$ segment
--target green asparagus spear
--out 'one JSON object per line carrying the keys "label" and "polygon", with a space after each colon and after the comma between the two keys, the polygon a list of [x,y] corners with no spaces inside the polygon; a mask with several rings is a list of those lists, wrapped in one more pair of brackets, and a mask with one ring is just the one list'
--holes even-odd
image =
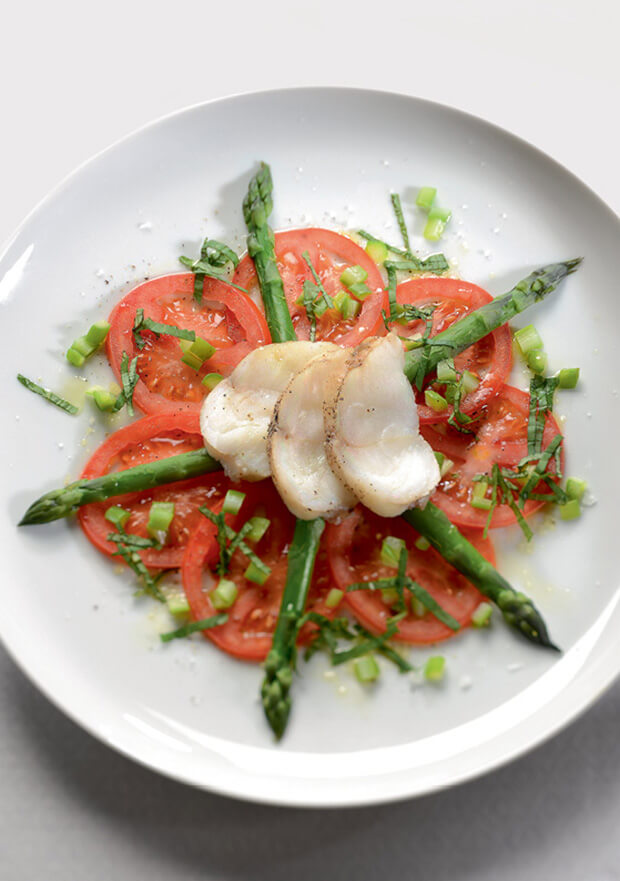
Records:
{"label": "green asparagus spear", "polygon": [[440,361],[451,358],[511,319],[552,292],[566,276],[576,271],[583,258],[577,258],[563,262],[548,265],[536,270],[516,285],[513,289],[467,315],[428,341],[424,346],[410,351],[406,354],[404,371],[408,379],[421,388],[424,377],[434,369]]}
{"label": "green asparagus spear", "polygon": [[544,621],[531,600],[523,594],[514,590],[510,585],[470,542],[466,540],[443,512],[430,502],[423,508],[413,508],[403,514],[403,518],[425,537],[442,556],[446,560],[469,579],[482,593],[498,605],[506,622],[532,642],[551,649],[558,650],[557,646],[551,641]]}
{"label": "green asparagus spear", "polygon": [[286,726],[291,706],[290,690],[296,658],[296,641],[300,619],[304,613],[308,591],[312,578],[315,560],[325,523],[321,518],[309,521],[297,520],[293,540],[288,553],[287,577],[271,649],[265,662],[265,675],[261,689],[262,703],[269,723],[277,738],[281,738]]}
{"label": "green asparagus spear", "polygon": [[80,506],[93,502],[103,501],[116,495],[149,489],[165,484],[198,476],[202,474],[220,469],[221,465],[209,455],[204,448],[140,465],[92,479],[82,479],[44,495],[32,504],[25,513],[19,525],[41,524],[65,517],[77,510]]}
{"label": "green asparagus spear", "polygon": [[[287,577],[271,649],[265,663],[265,675],[261,689],[262,702],[268,721],[278,740],[284,732],[291,707],[290,691],[296,660],[296,644],[299,621],[304,612],[320,538],[325,525],[321,518],[310,521],[297,520],[293,540],[288,552]],[[271,194],[273,185],[269,166],[262,162],[260,170],[250,183],[248,193],[243,203],[245,221],[248,228],[248,251],[254,261],[268,324],[274,342],[292,341],[296,338],[275,256],[273,235],[266,222],[272,208]]]}
{"label": "green asparagus spear", "polygon": [[247,194],[243,203],[244,218],[249,234],[247,239],[248,251],[254,263],[265,307],[267,321],[273,342],[280,342],[297,339],[285,297],[283,283],[279,273],[275,257],[273,232],[268,225],[268,218],[273,206],[271,195],[273,187],[273,183],[269,166],[262,162],[260,168],[250,182]]}

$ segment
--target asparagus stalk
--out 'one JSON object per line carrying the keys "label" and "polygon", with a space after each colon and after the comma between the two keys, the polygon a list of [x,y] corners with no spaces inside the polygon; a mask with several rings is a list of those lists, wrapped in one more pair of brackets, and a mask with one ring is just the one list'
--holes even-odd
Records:
{"label": "asparagus stalk", "polygon": [[467,541],[439,508],[430,502],[423,508],[413,508],[403,514],[403,518],[425,537],[446,560],[469,579],[481,592],[499,607],[507,624],[538,645],[557,650],[557,646],[550,639],[544,620],[530,599],[522,593],[516,591],[480,553],[471,543]]}
{"label": "asparagus stalk", "polygon": [[[267,719],[276,737],[280,739],[284,733],[291,707],[291,689],[296,659],[296,644],[299,622],[304,612],[319,543],[325,524],[321,518],[309,521],[297,520],[292,543],[288,552],[287,577],[271,648],[265,663],[265,674],[261,689],[261,697]],[[273,234],[268,225],[268,217],[272,209],[271,196],[273,185],[269,166],[262,162],[259,171],[251,181],[243,205],[245,222],[248,228],[248,252],[254,261],[269,328],[274,342],[293,341],[296,337],[275,256]]]}
{"label": "asparagus stalk", "polygon": [[534,271],[509,291],[469,314],[429,340],[426,345],[410,351],[406,354],[404,372],[410,382],[415,382],[421,388],[423,378],[434,369],[440,361],[451,358],[554,291],[564,278],[577,270],[582,258],[576,258],[564,262],[547,265]]}
{"label": "asparagus stalk", "polygon": [[278,740],[283,735],[291,708],[290,691],[296,659],[296,643],[300,620],[304,612],[320,540],[325,524],[321,518],[309,521],[297,520],[293,540],[288,553],[287,576],[272,646],[265,663],[265,675],[261,689],[261,697],[266,716]]}
{"label": "asparagus stalk", "polygon": [[283,284],[276,262],[274,246],[274,235],[267,222],[273,206],[271,194],[274,187],[269,166],[262,162],[260,168],[250,182],[247,194],[243,202],[244,219],[249,233],[247,238],[248,252],[254,262],[265,308],[267,322],[269,326],[273,343],[297,339],[285,297]]}
{"label": "asparagus stalk", "polygon": [[95,479],[82,479],[42,496],[29,507],[19,524],[19,526],[46,523],[68,516],[81,506],[93,502],[103,501],[111,497],[131,492],[137,492],[197,476],[220,469],[221,465],[209,455],[205,448],[192,451],[132,467],[122,471],[111,473]]}

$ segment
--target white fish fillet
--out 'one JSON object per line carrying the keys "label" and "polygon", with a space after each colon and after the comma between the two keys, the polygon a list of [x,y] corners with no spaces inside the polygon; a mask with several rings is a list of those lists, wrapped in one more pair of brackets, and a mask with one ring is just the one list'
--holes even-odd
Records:
{"label": "white fish fillet", "polygon": [[258,481],[271,475],[267,449],[267,433],[277,399],[293,375],[315,356],[338,348],[334,344],[322,342],[294,341],[263,346],[250,352],[227,378],[220,382],[206,398],[201,410],[200,423],[206,450],[221,463],[228,476],[234,481],[241,480]]}
{"label": "white fish fillet", "polygon": [[326,394],[325,422],[327,431],[326,444],[327,457],[333,471],[364,505],[381,516],[392,517],[399,515],[430,494],[441,478],[433,450],[420,435],[417,410],[413,391],[403,372],[404,354],[401,343],[394,333],[386,337],[369,339],[356,348],[340,372],[331,376]]}
{"label": "white fish fillet", "polygon": [[318,356],[293,376],[278,400],[271,425],[268,446],[272,478],[284,503],[297,518],[307,520],[319,517],[333,519],[354,507],[357,500],[333,472],[327,460],[325,448],[324,405],[325,387],[330,374],[339,373],[351,354],[349,349],[339,349]]}

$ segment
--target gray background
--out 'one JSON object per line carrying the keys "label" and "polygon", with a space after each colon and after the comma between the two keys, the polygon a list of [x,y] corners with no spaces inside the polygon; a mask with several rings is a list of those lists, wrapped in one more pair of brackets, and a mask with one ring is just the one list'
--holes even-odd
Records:
{"label": "gray background", "polygon": [[[551,2],[444,1],[440,4],[387,0],[365,12],[362,6],[317,0],[304,9],[290,0],[217,4],[178,1],[163,14],[151,3],[110,0],[103,7],[60,0],[56,4],[14,3],[4,10],[0,74],[3,130],[0,170],[0,240],[5,239],[30,208],[75,165],[139,125],[182,106],[233,92],[290,85],[352,85],[391,89],[441,101],[481,115],[530,140],[568,166],[619,211],[620,203],[617,36],[620,20],[618,4],[603,0]],[[479,781],[411,803],[350,811],[293,811],[242,804],[185,788],[130,763],[82,732],[39,695],[0,648],[0,881],[37,878],[56,879],[276,879],[411,877],[519,881],[539,878],[598,881],[620,878],[620,686],[609,691],[584,718],[527,757]]]}

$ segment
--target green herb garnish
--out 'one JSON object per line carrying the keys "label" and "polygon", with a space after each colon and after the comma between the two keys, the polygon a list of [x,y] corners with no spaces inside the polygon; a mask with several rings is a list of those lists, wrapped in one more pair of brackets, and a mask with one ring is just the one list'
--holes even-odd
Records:
{"label": "green herb garnish", "polygon": [[179,258],[180,262],[195,274],[194,283],[194,298],[200,304],[202,300],[204,281],[205,277],[210,277],[222,281],[247,294],[247,291],[229,280],[226,269],[229,263],[234,268],[238,267],[239,259],[233,250],[226,245],[216,240],[205,238],[201,248],[200,257],[194,261],[184,255]]}
{"label": "green herb garnish", "polygon": [[138,348],[142,349],[146,343],[140,332],[147,329],[152,332],[158,337],[161,335],[166,335],[193,342],[197,339],[194,331],[181,328],[177,326],[154,321],[148,317],[144,317],[144,309],[140,308],[136,310],[133,328],[133,332],[135,341]]}
{"label": "green herb garnish", "polygon": [[196,632],[200,632],[220,626],[226,623],[228,619],[228,614],[225,613],[212,616],[208,618],[197,621],[191,622],[184,626],[176,630],[159,635],[162,642],[168,642],[175,639],[187,637]]}
{"label": "green herb garnish", "polygon": [[52,404],[73,416],[78,413],[78,408],[55,393],[37,384],[23,375],[18,373],[17,378],[22,385],[30,391],[37,394]]}

